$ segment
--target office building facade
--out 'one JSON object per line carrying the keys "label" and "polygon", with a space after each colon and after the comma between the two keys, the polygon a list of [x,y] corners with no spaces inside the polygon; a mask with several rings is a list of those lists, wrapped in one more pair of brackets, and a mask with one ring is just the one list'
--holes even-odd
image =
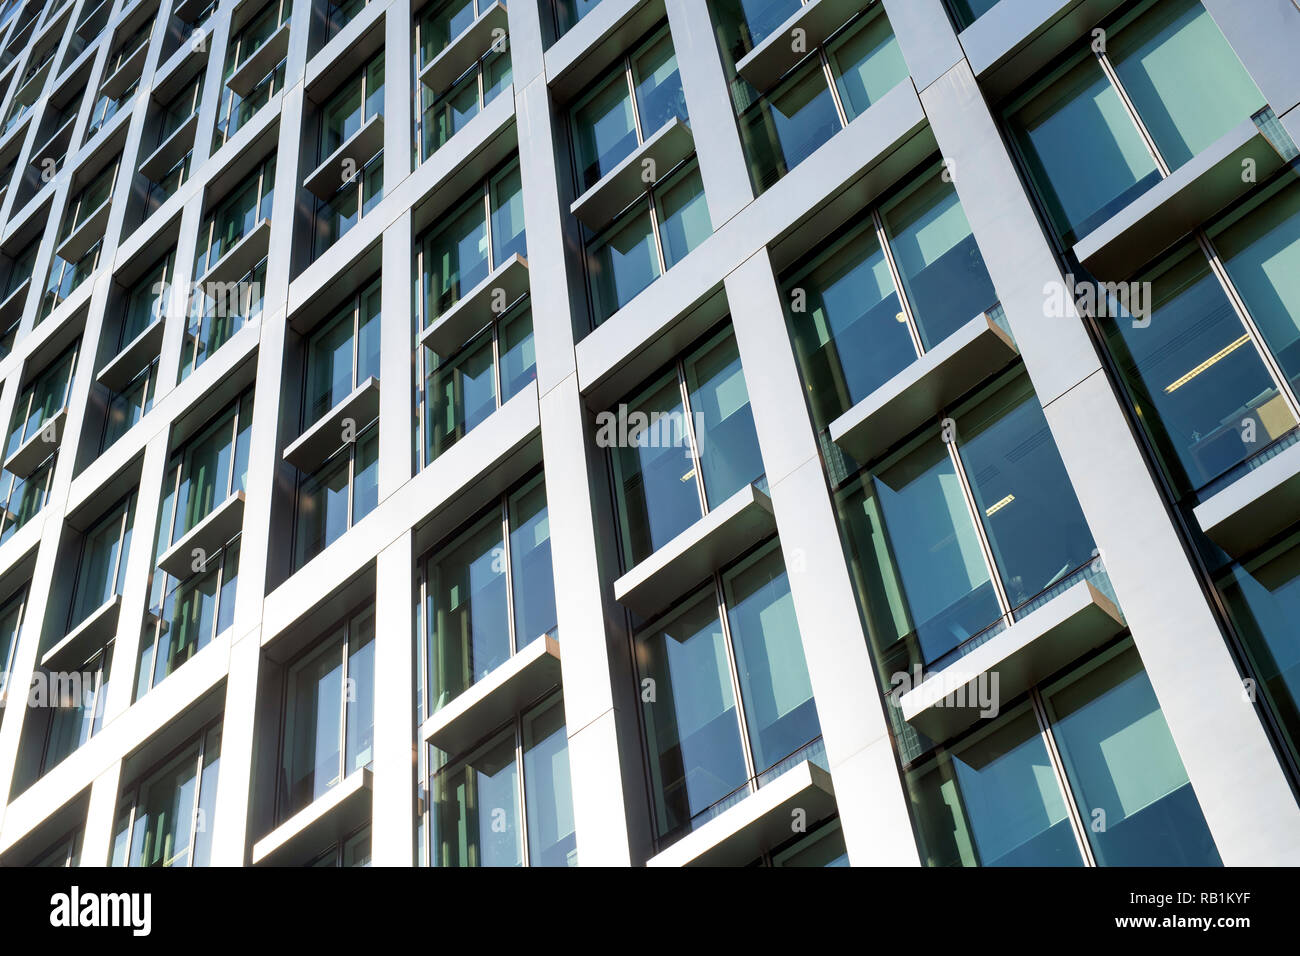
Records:
{"label": "office building facade", "polygon": [[0,864],[100,866],[1242,865],[1300,863],[1300,174],[1300,7],[1281,0],[7,0],[0,7],[0,419],[8,422],[0,511]]}

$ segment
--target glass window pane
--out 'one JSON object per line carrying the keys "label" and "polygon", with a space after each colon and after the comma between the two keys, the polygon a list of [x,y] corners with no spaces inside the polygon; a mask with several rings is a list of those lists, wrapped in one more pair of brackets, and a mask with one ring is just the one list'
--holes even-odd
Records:
{"label": "glass window pane", "polygon": [[373,759],[374,737],[374,701],[375,689],[374,666],[374,612],[366,612],[351,622],[349,627],[346,698],[346,747],[344,772],[348,773],[369,766]]}
{"label": "glass window pane", "polygon": [[943,751],[927,765],[906,775],[906,783],[913,803],[922,858],[927,866],[1083,866],[1083,860],[1067,814],[1066,804],[1035,717],[1026,704],[949,751]]}
{"label": "glass window pane", "polygon": [[1098,864],[1113,866],[1222,866],[1218,852],[1137,652],[1130,648],[1044,694],[1053,731],[1081,816],[1091,824],[1086,831]]}
{"label": "glass window pane", "polygon": [[520,649],[543,635],[556,636],[557,620],[549,528],[549,520],[543,479],[539,477],[509,499],[510,553],[516,639],[516,647]]}
{"label": "glass window pane", "polygon": [[426,438],[428,459],[432,460],[444,452],[496,410],[496,381],[491,330],[486,330],[474,342],[448,361],[438,364],[430,370],[426,386],[427,403]]}
{"label": "glass window pane", "polygon": [[1102,320],[1107,342],[1143,423],[1161,455],[1174,486],[1184,491],[1199,489],[1295,426],[1295,419],[1266,370],[1259,355],[1203,255],[1192,245],[1167,264],[1140,278],[1152,281],[1149,322],[1125,317]]}
{"label": "glass window pane", "polygon": [[524,777],[530,866],[575,866],[577,862],[576,837],[573,815],[564,710],[561,698],[556,697],[523,716]]}
{"label": "glass window pane", "polygon": [[206,733],[203,751],[203,767],[200,778],[199,802],[196,819],[196,831],[192,866],[210,866],[212,838],[215,828],[215,812],[220,759],[221,727],[216,727]]}
{"label": "glass window pane", "polygon": [[1174,170],[1267,104],[1200,0],[1163,0],[1116,34],[1108,50],[1120,80],[1169,167]]}
{"label": "glass window pane", "polygon": [[429,647],[428,654],[430,701],[429,713],[433,713],[511,656],[507,614],[505,562],[500,513],[492,514],[428,563],[427,571]]}
{"label": "glass window pane", "polygon": [[845,113],[849,121],[866,112],[867,108],[908,77],[908,69],[887,18],[878,7],[874,15],[869,15],[867,21],[831,46],[827,52]]}
{"label": "glass window pane", "polygon": [[1276,185],[1257,197],[1212,234],[1212,239],[1235,286],[1241,295],[1252,318],[1288,380],[1300,392],[1300,178],[1288,172]]}
{"label": "glass window pane", "polygon": [[1241,638],[1263,697],[1274,713],[1292,753],[1300,756],[1300,632],[1294,623],[1300,620],[1300,539],[1295,534],[1244,564],[1232,564],[1216,581],[1236,631]]}
{"label": "glass window pane", "polygon": [[1011,124],[1036,185],[1058,234],[1071,246],[1160,180],[1160,173],[1136,126],[1097,61],[1089,54],[1010,116]]}
{"label": "glass window pane", "polygon": [[745,112],[740,121],[740,132],[756,189],[762,193],[840,130],[841,125],[834,101],[818,60],[814,58],[800,68],[771,94],[763,97]]}
{"label": "glass window pane", "polygon": [[746,485],[759,479],[764,472],[744,375],[734,336],[728,331],[717,337],[685,361],[686,376],[706,494],[710,507],[715,507]]}
{"label": "glass window pane", "polygon": [[522,866],[522,838],[519,825],[518,775],[513,732],[507,731],[463,760],[454,762],[434,774],[431,789],[432,865],[453,867]]}
{"label": "glass window pane", "polygon": [[130,861],[132,866],[189,866],[198,784],[198,747],[196,742],[141,788],[140,799],[133,828]]}
{"label": "glass window pane", "polygon": [[698,166],[693,166],[677,176],[657,193],[660,235],[666,267],[671,268],[713,232]]}
{"label": "glass window pane", "polygon": [[792,338],[809,396],[813,419],[818,428],[824,428],[917,358],[916,353],[887,263],[873,229],[869,226],[836,244],[784,286]]}
{"label": "glass window pane", "polygon": [[953,185],[944,181],[941,169],[935,169],[883,213],[887,236],[924,346],[929,350],[953,332],[995,304],[997,296]]}
{"label": "glass window pane", "polygon": [[490,272],[486,216],[482,198],[480,193],[455,212],[448,225],[423,242],[423,259],[426,326],[448,309],[486,277]]}
{"label": "glass window pane", "polygon": [[341,780],[343,763],[340,751],[343,723],[343,639],[340,635],[306,660],[290,670],[287,695],[289,702],[285,733],[281,819],[287,818],[325,793]]}
{"label": "glass window pane", "polygon": [[686,105],[671,38],[666,29],[653,44],[633,61],[633,71],[638,109],[643,139],[648,139],[671,119],[676,118],[683,122],[687,121]]}
{"label": "glass window pane", "polygon": [[587,249],[587,271],[591,287],[593,313],[596,324],[602,322],[628,302],[660,275],[660,266],[647,206],[642,204]]}
{"label": "glass window pane", "polygon": [[579,174],[580,192],[588,189],[633,151],[638,144],[632,101],[625,73],[620,69],[606,84],[594,92],[573,113],[573,126],[575,153]]}
{"label": "glass window pane", "polygon": [[308,345],[307,368],[307,404],[304,428],[313,424],[349,394],[353,390],[354,310],[350,304],[325,328],[313,334]]}
{"label": "glass window pane", "polygon": [[625,562],[629,568],[694,523],[702,514],[681,392],[676,375],[671,374],[618,412],[626,415],[626,435],[605,435],[601,444],[612,448]]}
{"label": "glass window pane", "polygon": [[318,472],[304,479],[299,491],[298,504],[296,552],[299,566],[309,561],[346,531],[349,525],[349,456],[342,452]]}
{"label": "glass window pane", "polygon": [[958,449],[1005,589],[1012,607],[1020,606],[1095,558],[1094,542],[1027,375],[1018,374],[968,410],[960,409],[953,415],[958,424]]}
{"label": "glass window pane", "polygon": [[531,308],[525,304],[513,315],[507,318],[502,325],[500,348],[502,402],[508,401],[536,378],[536,352],[533,338]]}
{"label": "glass window pane", "polygon": [[526,241],[520,169],[517,163],[494,179],[491,186],[493,254],[492,266],[498,266],[513,255],[526,256]]}
{"label": "glass window pane", "polygon": [[377,506],[378,500],[378,425],[373,425],[365,431],[356,439],[355,448],[352,525],[358,522]]}
{"label": "glass window pane", "polygon": [[1000,618],[1001,611],[962,488],[948,451],[937,430],[918,439],[843,497],[841,508],[858,595],[882,675],[911,670],[914,665],[932,663]]}
{"label": "glass window pane", "polygon": [[653,699],[643,705],[657,833],[664,838],[704,820],[695,819],[743,786],[747,779],[725,642],[712,591],[674,620],[638,636],[636,650],[640,679],[653,681]]}
{"label": "glass window pane", "polygon": [[821,735],[786,571],[780,550],[774,549],[724,577],[724,590],[742,697],[756,773],[761,774]]}

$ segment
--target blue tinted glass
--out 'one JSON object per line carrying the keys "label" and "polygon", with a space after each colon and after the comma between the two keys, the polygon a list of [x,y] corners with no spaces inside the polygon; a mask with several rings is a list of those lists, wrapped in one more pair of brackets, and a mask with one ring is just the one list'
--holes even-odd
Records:
{"label": "blue tinted glass", "polygon": [[1049,689],[1045,696],[1054,734],[1080,813],[1088,821],[1087,836],[1100,866],[1221,866],[1218,852],[1137,652],[1131,648],[1078,677],[1069,678],[1060,689]]}
{"label": "blue tinted glass", "polygon": [[1024,706],[950,751],[941,752],[934,762],[906,777],[914,805],[923,861],[930,866],[1082,866],[1083,861],[1048,752],[1032,712]]}

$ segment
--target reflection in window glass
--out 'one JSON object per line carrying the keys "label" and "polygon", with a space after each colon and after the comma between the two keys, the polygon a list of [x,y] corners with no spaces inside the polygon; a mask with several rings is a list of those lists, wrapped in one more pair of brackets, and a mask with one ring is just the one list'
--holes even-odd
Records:
{"label": "reflection in window glass", "polygon": [[1087,820],[1105,819],[1105,827],[1090,826],[1085,830],[1098,864],[1113,866],[1220,866],[1221,859],[1149,681],[1135,650],[1100,658],[1094,667],[1044,691],[1053,731],[1080,815]]}

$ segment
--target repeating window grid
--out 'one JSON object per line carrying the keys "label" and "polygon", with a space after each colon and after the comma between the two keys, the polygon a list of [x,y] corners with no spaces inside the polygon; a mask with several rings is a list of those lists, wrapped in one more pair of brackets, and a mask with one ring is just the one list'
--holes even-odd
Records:
{"label": "repeating window grid", "polygon": [[[1272,383],[1284,400],[1292,416],[1300,422],[1300,397],[1283,372],[1225,267],[1203,224],[1194,229],[1189,237],[1209,262],[1210,269],[1236,316],[1243,326],[1255,353],[1261,361]],[[1170,177],[1174,171],[1163,155],[1124,85],[1104,43],[1093,44],[1091,52],[1112,90],[1116,93],[1125,115],[1133,125],[1163,179]],[[1118,33],[1149,9],[1152,4],[1139,4],[1110,25],[1099,27],[1107,35]],[[1031,177],[1025,177],[1027,189],[1044,221],[1051,222]],[[1016,137],[1012,135],[1008,139],[1022,171],[1031,167]],[[1063,247],[1052,229],[1048,233],[1062,258],[1069,264],[1073,258],[1072,251]],[[1026,101],[1037,91],[1045,89],[1051,84],[1049,79],[1031,87],[1021,100]],[[1071,60],[1054,70],[1052,76],[1063,75],[1077,61]]]}

